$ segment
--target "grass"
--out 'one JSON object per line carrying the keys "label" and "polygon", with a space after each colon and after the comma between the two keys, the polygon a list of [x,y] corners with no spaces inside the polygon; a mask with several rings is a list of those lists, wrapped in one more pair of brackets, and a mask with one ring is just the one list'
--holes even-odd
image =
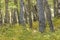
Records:
{"label": "grass", "polygon": [[[60,40],[60,29],[58,27],[60,23],[59,24],[60,20],[60,19],[54,19],[53,21],[54,25],[55,29],[56,27],[55,32],[45,31],[44,33],[40,33],[39,31],[34,29],[34,28],[37,28],[38,24],[37,23],[39,22],[34,22],[33,25],[33,29],[30,29],[28,28],[30,27],[26,27],[26,28],[22,26],[17,25],[19,24],[13,25],[4,25],[0,26],[0,40]],[[27,26],[28,26],[28,25],[27,24]],[[48,28],[47,27],[47,29],[48,29]]]}

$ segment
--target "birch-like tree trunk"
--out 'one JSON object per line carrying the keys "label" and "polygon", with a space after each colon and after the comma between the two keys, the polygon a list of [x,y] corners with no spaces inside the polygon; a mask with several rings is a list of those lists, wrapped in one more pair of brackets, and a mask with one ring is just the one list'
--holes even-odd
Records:
{"label": "birch-like tree trunk", "polygon": [[20,0],[20,9],[19,20],[19,24],[25,25],[24,20],[24,15],[23,8],[24,10],[23,6],[24,8],[23,0]]}
{"label": "birch-like tree trunk", "polygon": [[31,15],[32,17],[31,8],[31,0],[28,0],[28,7],[29,19],[29,23],[31,29],[32,27],[32,19]]}
{"label": "birch-like tree trunk", "polygon": [[17,0],[14,0],[14,3],[15,7],[13,11],[13,24],[16,24],[17,22],[17,17],[18,19],[17,15],[18,7],[17,9],[18,4],[17,6]]}
{"label": "birch-like tree trunk", "polygon": [[56,0],[58,1],[57,7],[58,11],[57,9],[58,12],[57,15],[59,19],[60,15],[60,0]]}
{"label": "birch-like tree trunk", "polygon": [[45,26],[45,18],[43,6],[43,0],[37,0],[37,6],[39,19],[39,30],[40,32],[44,32]]}
{"label": "birch-like tree trunk", "polygon": [[34,10],[32,10],[33,12],[33,21],[37,21],[38,19],[37,10],[37,6],[35,4],[32,9]]}
{"label": "birch-like tree trunk", "polygon": [[47,21],[48,21],[49,25],[51,31],[54,31],[54,27],[52,22],[51,15],[52,14],[50,8],[47,0],[44,0],[45,9]]}
{"label": "birch-like tree trunk", "polygon": [[5,23],[9,23],[9,17],[8,6],[8,1],[10,0],[5,0],[5,21],[4,19]]}
{"label": "birch-like tree trunk", "polygon": [[58,0],[53,0],[54,6],[54,17],[57,17],[58,9],[57,11],[58,7],[57,9],[58,4],[57,6],[58,2]]}

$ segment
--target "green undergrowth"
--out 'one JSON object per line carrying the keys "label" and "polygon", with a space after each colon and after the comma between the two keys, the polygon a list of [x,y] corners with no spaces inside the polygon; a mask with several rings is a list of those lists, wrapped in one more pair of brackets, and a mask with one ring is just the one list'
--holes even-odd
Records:
{"label": "green undergrowth", "polygon": [[[54,24],[55,32],[51,32],[49,31],[49,25],[47,24],[47,26],[46,26],[46,31],[44,33],[41,33],[37,29],[39,29],[38,27],[39,25],[38,25],[39,23],[38,22],[33,22],[33,28],[31,29],[29,28],[29,25],[27,24],[26,27],[17,24],[16,25],[9,25],[8,23],[7,25],[2,25],[2,26],[0,26],[0,40],[60,40],[60,19],[57,19],[55,18],[53,19],[53,24]],[[36,29],[37,28],[37,29]]]}
{"label": "green undergrowth", "polygon": [[53,19],[53,23],[55,30],[56,30],[60,29],[60,18],[55,18]]}
{"label": "green undergrowth", "polygon": [[47,32],[41,33],[38,31],[33,29],[33,30],[28,28],[24,28],[23,26],[14,25],[12,26],[4,26],[0,27],[0,40],[60,40],[60,29],[54,32]]}

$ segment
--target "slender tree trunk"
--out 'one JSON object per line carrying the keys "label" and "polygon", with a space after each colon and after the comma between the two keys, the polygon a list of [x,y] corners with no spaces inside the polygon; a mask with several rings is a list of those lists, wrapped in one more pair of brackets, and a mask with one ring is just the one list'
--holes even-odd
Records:
{"label": "slender tree trunk", "polygon": [[18,14],[17,16],[18,12],[18,5],[17,0],[14,0],[14,6],[15,4],[16,8],[10,8],[11,13],[10,14],[10,21],[13,25],[14,24],[18,23]]}
{"label": "slender tree trunk", "polygon": [[28,0],[28,7],[29,19],[29,23],[31,29],[32,27],[32,19],[31,15],[32,17],[31,10],[31,0]]}
{"label": "slender tree trunk", "polygon": [[28,5],[26,4],[24,4],[24,9],[25,9],[24,13],[26,13],[24,15],[25,19],[25,23],[29,24],[27,23],[29,23],[28,20]]}
{"label": "slender tree trunk", "polygon": [[58,15],[58,19],[60,16],[60,0],[57,0],[58,4],[57,3]]}
{"label": "slender tree trunk", "polygon": [[15,17],[13,16],[14,14],[14,9],[13,8],[9,9],[11,10],[11,23],[14,24],[13,20],[14,21],[13,19]]}
{"label": "slender tree trunk", "polygon": [[44,32],[45,28],[45,19],[43,6],[43,0],[37,0],[37,6],[38,10],[39,22],[39,30],[40,32]]}
{"label": "slender tree trunk", "polygon": [[36,5],[34,5],[33,8],[32,12],[33,10],[33,21],[37,21],[38,20],[37,9]]}
{"label": "slender tree trunk", "polygon": [[2,18],[1,7],[1,1],[0,3],[0,25],[2,25]]}
{"label": "slender tree trunk", "polygon": [[12,9],[10,7],[10,24],[12,24],[12,16],[13,12],[12,14]]}
{"label": "slender tree trunk", "polygon": [[54,31],[54,27],[52,22],[51,15],[52,14],[50,8],[47,0],[44,0],[45,7],[46,15],[49,25],[51,31]]}
{"label": "slender tree trunk", "polygon": [[9,23],[9,18],[8,7],[8,0],[5,0],[5,23]]}
{"label": "slender tree trunk", "polygon": [[18,9],[17,6],[18,8],[17,1],[18,0],[14,0],[14,4],[16,5],[16,8],[14,8],[13,13],[13,24],[16,24],[17,22],[17,13]]}
{"label": "slender tree trunk", "polygon": [[0,10],[0,25],[2,25],[2,18],[1,7]]}
{"label": "slender tree trunk", "polygon": [[57,17],[58,10],[57,9],[57,3],[58,5],[57,0],[53,0],[54,6],[54,17]]}
{"label": "slender tree trunk", "polygon": [[25,18],[25,22],[28,23],[27,14],[26,8],[25,10],[25,15],[24,13]]}
{"label": "slender tree trunk", "polygon": [[20,0],[20,9],[19,20],[19,24],[25,25],[24,20],[24,14],[23,9],[24,5],[23,4],[23,0]]}

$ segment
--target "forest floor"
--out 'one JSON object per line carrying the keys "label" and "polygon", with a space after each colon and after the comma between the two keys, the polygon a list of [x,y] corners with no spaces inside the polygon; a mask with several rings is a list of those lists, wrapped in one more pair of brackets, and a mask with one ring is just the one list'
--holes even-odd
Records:
{"label": "forest floor", "polygon": [[60,23],[60,19],[54,19],[53,22],[55,30],[55,32],[50,32],[49,30],[48,23],[47,26],[46,31],[44,33],[40,33],[37,29],[34,28],[37,28],[38,24],[38,22],[34,22],[33,25],[33,29],[29,29],[28,24],[27,27],[19,26],[18,24],[14,25],[4,25],[0,26],[0,40],[60,40],[60,26],[59,28]]}

